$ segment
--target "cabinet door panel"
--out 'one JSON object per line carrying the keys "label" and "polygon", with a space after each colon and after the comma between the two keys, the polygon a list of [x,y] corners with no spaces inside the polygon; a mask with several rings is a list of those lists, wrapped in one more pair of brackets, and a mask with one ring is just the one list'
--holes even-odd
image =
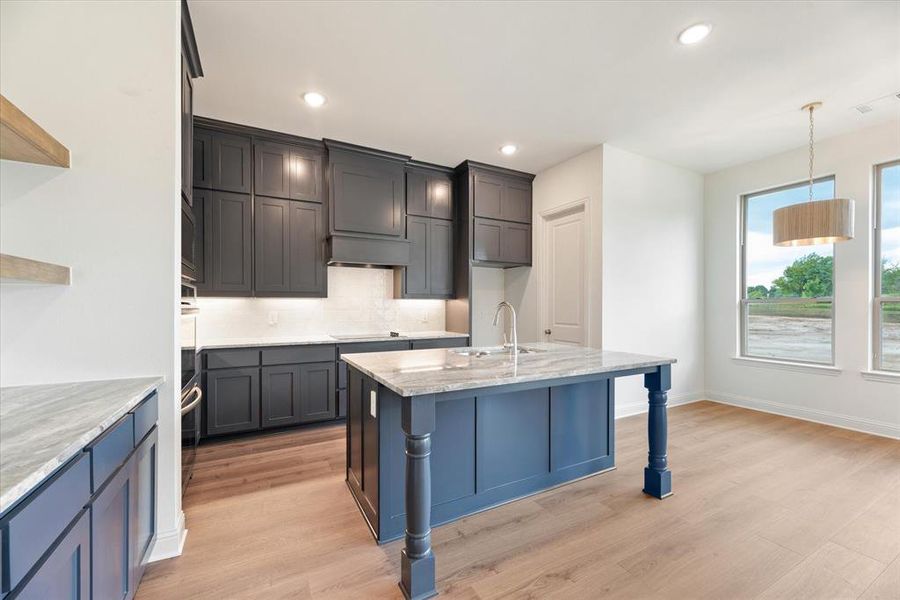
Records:
{"label": "cabinet door panel", "polygon": [[435,176],[429,178],[428,183],[428,197],[429,215],[435,218],[448,219],[453,219],[453,190],[452,183],[449,177]]}
{"label": "cabinet door panel", "polygon": [[474,215],[478,217],[492,218],[497,219],[503,218],[502,211],[505,193],[505,181],[501,178],[479,173],[474,174]]}
{"label": "cabinet door panel", "polygon": [[211,213],[212,209],[211,192],[205,189],[195,188],[193,192],[193,202],[194,232],[193,238],[194,246],[195,284],[199,292],[209,289],[210,281],[210,271],[212,264],[210,258],[212,237],[209,227],[211,223]]}
{"label": "cabinet door panel", "polygon": [[292,201],[290,205],[290,290],[302,296],[325,297],[327,293],[327,274],[324,257],[324,222],[321,204],[308,202]]}
{"label": "cabinet door panel", "polygon": [[290,219],[291,201],[273,198],[255,197],[254,225],[255,233],[254,240],[255,248],[254,259],[255,263],[254,278],[256,292],[286,292],[290,290],[291,252],[290,244],[291,240]]}
{"label": "cabinet door panel", "polygon": [[291,176],[290,181],[290,198],[296,200],[319,203],[323,202],[323,156],[320,152],[299,148],[293,148],[290,153]]}
{"label": "cabinet door panel", "polygon": [[260,425],[259,381],[260,373],[259,367],[228,369],[207,371],[206,413],[208,434],[212,435],[257,430]]}
{"label": "cabinet door panel", "polygon": [[92,575],[91,573],[93,597],[113,600],[126,598],[133,594],[130,534],[131,526],[130,512],[132,506],[134,489],[132,474],[133,465],[129,462],[122,466],[92,503]]}
{"label": "cabinet door panel", "polygon": [[336,155],[332,167],[332,196],[333,226],[336,231],[362,233],[400,237],[403,232],[402,218],[404,189],[402,164],[387,160],[365,157],[348,157]]}
{"label": "cabinet door panel", "polygon": [[196,235],[197,229],[194,209],[182,196],[181,205],[181,260],[182,276],[190,279],[196,281],[197,277],[197,244]]}
{"label": "cabinet door panel", "polygon": [[513,180],[508,180],[506,187],[505,194],[501,208],[502,218],[507,220],[528,223],[532,222],[532,185],[528,182]]}
{"label": "cabinet door panel", "polygon": [[300,392],[301,422],[309,422],[333,419],[336,415],[335,406],[335,366],[333,362],[304,364],[299,367],[300,375]]}
{"label": "cabinet door panel", "polygon": [[505,262],[521,264],[530,264],[532,244],[531,229],[530,225],[515,223],[504,223],[502,227],[501,238],[501,260]]}
{"label": "cabinet door panel", "polygon": [[405,294],[411,294],[423,295],[429,293],[429,219],[420,217],[407,217],[407,240],[411,242],[410,249],[410,263],[406,270],[406,285]]}
{"label": "cabinet door panel", "polygon": [[243,193],[251,193],[251,143],[249,138],[215,132],[212,136],[212,188],[216,190]]}
{"label": "cabinet door panel", "polygon": [[186,60],[182,56],[181,103],[181,140],[182,160],[181,189],[182,195],[187,201],[190,206],[192,202],[193,178],[192,170],[193,148],[193,128],[192,99],[193,93],[192,82]]}
{"label": "cabinet door panel", "polygon": [[415,170],[409,170],[406,174],[406,205],[407,215],[412,215],[424,217],[429,216],[428,191],[428,178],[424,172]]}
{"label": "cabinet door panel", "polygon": [[134,504],[132,512],[132,579],[136,590],[149,560],[150,550],[156,534],[156,502],[158,455],[158,432],[155,426],[140,444],[134,454]]}
{"label": "cabinet door panel", "polygon": [[501,223],[499,222],[476,218],[474,222],[474,243],[473,256],[474,260],[487,261],[501,261]]}
{"label": "cabinet door panel", "polygon": [[212,135],[209,131],[201,129],[193,129],[192,173],[193,187],[196,188],[211,189],[212,185]]}
{"label": "cabinet door panel", "polygon": [[300,365],[281,365],[283,366],[262,367],[261,396],[261,419],[262,427],[275,427],[294,424],[300,422]]}
{"label": "cabinet door panel", "polygon": [[429,293],[436,296],[450,296],[453,292],[453,264],[454,232],[452,222],[435,219],[431,219],[429,225],[429,282],[430,286]]}
{"label": "cabinet door panel", "polygon": [[74,525],[27,583],[9,597],[19,600],[84,600],[90,597],[91,545],[90,512],[85,509]]}
{"label": "cabinet door panel", "polygon": [[286,145],[267,142],[257,142],[254,146],[254,163],[255,173],[253,185],[255,194],[260,195],[281,198],[290,198],[291,165],[290,148]]}
{"label": "cabinet door panel", "polygon": [[250,195],[216,192],[212,195],[212,224],[211,228],[212,256],[212,274],[211,289],[215,291],[243,293],[249,295],[251,288],[251,214]]}

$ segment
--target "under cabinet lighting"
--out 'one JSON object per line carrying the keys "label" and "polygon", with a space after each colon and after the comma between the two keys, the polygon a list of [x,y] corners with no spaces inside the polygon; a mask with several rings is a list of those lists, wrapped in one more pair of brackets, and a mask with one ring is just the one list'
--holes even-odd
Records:
{"label": "under cabinet lighting", "polygon": [[711,25],[704,23],[700,23],[691,26],[681,32],[678,36],[679,42],[684,45],[690,45],[698,43],[706,38],[711,31],[712,27]]}

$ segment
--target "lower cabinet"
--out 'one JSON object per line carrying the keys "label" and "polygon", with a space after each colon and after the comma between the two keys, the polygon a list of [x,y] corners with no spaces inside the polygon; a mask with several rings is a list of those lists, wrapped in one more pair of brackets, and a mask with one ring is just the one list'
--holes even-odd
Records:
{"label": "lower cabinet", "polygon": [[264,366],[261,371],[261,423],[263,428],[276,427],[297,424],[301,422],[300,390],[300,366],[296,365]]}
{"label": "lower cabinet", "polygon": [[234,433],[259,429],[260,425],[260,369],[256,367],[211,370],[206,372],[206,404],[207,434],[212,435]]}
{"label": "lower cabinet", "polygon": [[[32,577],[20,590],[10,595],[8,599],[33,600],[82,600],[90,598],[91,570],[91,536],[90,513],[88,509],[84,509],[71,528],[58,543]],[[95,594],[94,598],[102,598]]]}
{"label": "lower cabinet", "polygon": [[135,489],[133,459],[123,465],[94,499],[91,506],[92,517],[91,521],[92,555],[91,565],[92,597],[113,600],[122,600],[133,597],[135,591],[133,582],[132,547],[130,543],[130,534],[132,526],[130,516],[133,506]]}
{"label": "lower cabinet", "polygon": [[139,444],[133,456],[133,483],[134,487],[131,526],[132,547],[131,551],[132,579],[136,586],[140,580],[149,561],[150,550],[157,531],[156,513],[157,501],[158,430],[155,426],[148,435]]}
{"label": "lower cabinet", "polygon": [[336,417],[335,410],[335,362],[315,363],[300,365],[300,401],[301,413],[300,418],[301,422],[309,422],[332,419]]}

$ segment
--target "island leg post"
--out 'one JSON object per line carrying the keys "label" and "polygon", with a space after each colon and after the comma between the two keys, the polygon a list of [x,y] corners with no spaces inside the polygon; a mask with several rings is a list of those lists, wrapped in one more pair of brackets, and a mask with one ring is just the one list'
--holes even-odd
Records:
{"label": "island leg post", "polygon": [[648,463],[644,470],[644,492],[659,499],[664,498],[672,494],[671,473],[667,467],[667,416],[666,412],[667,392],[671,387],[671,365],[661,365],[655,372],[644,374],[644,386],[648,389],[649,401],[648,424],[648,442],[649,446]]}
{"label": "island leg post", "polygon": [[405,547],[401,552],[401,580],[399,585],[406,599],[419,600],[437,595],[435,584],[435,561],[431,548],[431,472],[430,467],[431,437],[435,424],[435,400],[433,395],[413,397],[405,397],[402,401],[402,428],[406,437],[405,451],[406,455],[405,486],[406,516]]}

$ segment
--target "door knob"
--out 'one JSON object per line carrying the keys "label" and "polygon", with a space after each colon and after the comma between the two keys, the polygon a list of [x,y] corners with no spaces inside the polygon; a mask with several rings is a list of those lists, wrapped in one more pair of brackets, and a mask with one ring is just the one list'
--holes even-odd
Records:
{"label": "door knob", "polygon": [[545,335],[550,335],[552,333],[551,330],[552,329],[545,329],[544,332]]}

